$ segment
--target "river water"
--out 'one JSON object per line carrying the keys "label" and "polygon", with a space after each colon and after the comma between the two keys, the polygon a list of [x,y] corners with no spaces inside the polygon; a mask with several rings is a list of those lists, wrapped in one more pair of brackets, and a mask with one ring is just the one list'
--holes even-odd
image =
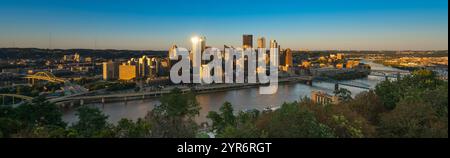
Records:
{"label": "river water", "polygon": [[[304,97],[310,97],[311,91],[316,90],[324,91],[330,94],[334,91],[335,83],[319,82],[314,82],[312,86],[297,83],[287,84],[280,84],[276,94],[268,95],[260,95],[258,87],[252,88],[200,94],[196,97],[201,107],[200,114],[196,119],[198,123],[209,121],[206,117],[209,111],[218,111],[224,102],[228,101],[233,105],[235,112],[254,109],[262,110],[269,106],[279,106],[286,102],[292,102],[297,101]],[[142,100],[128,101],[127,103],[121,102],[101,104],[92,104],[88,105],[101,109],[105,114],[109,116],[108,120],[112,123],[115,123],[124,118],[135,120],[143,117],[157,105],[160,104],[158,99],[146,99]],[[385,77],[369,76],[369,77],[345,82],[359,83],[367,85],[373,88],[381,81],[385,80]],[[64,112],[63,120],[69,123],[77,122],[74,109]],[[373,70],[399,70],[394,68],[388,67],[371,62],[364,62],[367,64],[371,65]],[[351,91],[353,96],[366,90],[353,87],[344,86],[340,86],[341,88],[345,88]]]}

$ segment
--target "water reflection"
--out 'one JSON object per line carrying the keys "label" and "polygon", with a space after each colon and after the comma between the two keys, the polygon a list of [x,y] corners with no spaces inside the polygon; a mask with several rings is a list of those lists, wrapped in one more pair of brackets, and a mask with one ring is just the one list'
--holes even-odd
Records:
{"label": "water reflection", "polygon": [[[236,112],[254,109],[262,110],[268,106],[279,106],[286,102],[292,102],[297,101],[304,97],[310,97],[311,90],[320,90],[331,94],[334,90],[334,83],[320,82],[314,82],[312,86],[301,84],[280,84],[277,93],[270,95],[261,95],[259,92],[259,88],[252,88],[202,94],[197,95],[197,99],[201,107],[200,116],[195,119],[199,123],[207,121],[206,117],[209,111],[218,111],[223,103],[228,101],[233,105]],[[124,118],[135,120],[145,116],[147,112],[153,109],[155,105],[160,105],[159,101],[156,99],[146,99],[148,100],[129,101],[126,103],[121,102],[115,103],[108,103],[104,105],[100,104],[94,104],[90,106],[99,107],[105,114],[109,115],[109,121],[115,123]],[[370,76],[366,78],[354,80],[355,81],[369,85],[373,88],[380,82],[384,80],[384,77]],[[72,123],[77,120],[74,110],[66,112],[63,119],[68,122]],[[351,91],[353,95],[360,93],[368,90],[346,86],[340,86]],[[379,64],[370,63],[373,69],[380,70],[396,70],[396,69],[383,66]]]}

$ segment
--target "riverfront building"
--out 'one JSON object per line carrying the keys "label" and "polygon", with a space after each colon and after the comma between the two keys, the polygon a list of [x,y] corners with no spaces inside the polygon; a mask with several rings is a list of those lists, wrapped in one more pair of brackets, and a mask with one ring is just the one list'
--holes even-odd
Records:
{"label": "riverfront building", "polygon": [[339,102],[339,100],[337,96],[333,96],[326,93],[327,92],[316,91],[312,91],[311,94],[311,99],[313,103],[318,104],[324,105],[327,104],[338,104]]}
{"label": "riverfront building", "polygon": [[119,80],[126,81],[128,81],[133,80],[137,78],[138,70],[137,71],[137,66],[133,65],[120,65],[119,68]]}
{"label": "riverfront building", "polygon": [[119,77],[119,66],[117,62],[110,61],[108,62],[103,62],[103,79],[106,80],[117,80]]}

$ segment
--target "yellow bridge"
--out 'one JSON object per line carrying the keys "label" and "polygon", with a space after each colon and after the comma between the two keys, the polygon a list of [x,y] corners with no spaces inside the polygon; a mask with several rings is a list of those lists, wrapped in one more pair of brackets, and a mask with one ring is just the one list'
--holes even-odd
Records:
{"label": "yellow bridge", "polygon": [[34,83],[34,81],[37,80],[42,80],[54,83],[66,83],[67,81],[67,80],[60,78],[57,77],[52,74],[53,73],[47,72],[38,72],[33,75],[28,75],[23,78],[30,79],[33,85]]}

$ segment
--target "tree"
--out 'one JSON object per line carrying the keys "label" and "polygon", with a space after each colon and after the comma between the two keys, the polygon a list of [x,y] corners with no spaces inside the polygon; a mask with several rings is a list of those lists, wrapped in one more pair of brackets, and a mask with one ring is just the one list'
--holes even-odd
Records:
{"label": "tree", "polygon": [[252,122],[247,122],[247,123],[236,125],[238,126],[228,126],[219,134],[218,135],[219,138],[263,138],[267,137],[267,134],[258,129]]}
{"label": "tree", "polygon": [[379,120],[379,115],[387,111],[384,106],[382,101],[380,99],[375,93],[374,91],[370,91],[368,92],[363,92],[359,94],[355,97],[355,99],[350,102],[347,103],[347,104],[353,112],[354,111],[363,117],[372,124],[374,125],[378,124]]}
{"label": "tree", "polygon": [[448,83],[444,83],[436,88],[437,89],[423,91],[420,97],[425,102],[429,104],[438,115],[440,117],[449,119],[448,118]]}
{"label": "tree", "polygon": [[169,94],[164,96],[160,99],[161,103],[161,105],[156,107],[155,111],[162,113],[166,113],[169,117],[175,117],[182,118],[186,117],[191,118],[197,115],[199,115],[199,109],[200,111],[199,105],[193,93],[183,94],[182,93],[180,89],[176,88],[169,93]]}
{"label": "tree", "polygon": [[[58,129],[63,131],[66,127],[66,123],[62,119],[62,113],[59,108],[55,105],[46,101],[43,97],[38,97],[31,102],[21,105],[16,108],[0,106],[0,130],[4,137],[62,137],[65,135],[56,136],[56,130]],[[32,134],[37,128],[46,129],[46,134]]]}
{"label": "tree", "polygon": [[52,126],[37,126],[31,129],[26,129],[19,131],[16,135],[15,133],[14,137],[25,138],[67,138],[67,133],[66,129],[62,127]]}
{"label": "tree", "polygon": [[227,102],[226,101],[220,109],[221,115],[223,119],[224,124],[227,125],[235,125],[236,121],[236,117],[235,117],[233,112],[234,110],[231,104],[232,103]]}
{"label": "tree", "polygon": [[16,108],[15,111],[16,115],[15,118],[20,121],[24,123],[26,126],[31,128],[37,126],[56,126],[65,128],[66,127],[66,123],[62,120],[62,115],[63,115],[60,109],[54,104],[50,103],[43,98],[42,97],[38,97],[31,102],[33,103],[27,103]]}
{"label": "tree", "polygon": [[397,103],[406,97],[415,95],[416,96],[420,96],[421,91],[433,90],[442,85],[446,83],[445,82],[436,78],[436,74],[431,71],[427,70],[417,70],[419,71],[414,71],[412,76],[407,76],[399,80],[395,81],[391,81],[387,80],[377,85],[375,91],[382,101],[384,105],[387,110],[391,110],[395,109]]}
{"label": "tree", "polygon": [[299,105],[306,108],[313,112],[315,117],[319,123],[324,124],[332,130],[336,137],[341,138],[355,138],[372,137],[376,136],[376,132],[374,126],[370,124],[367,120],[355,111],[350,108],[349,104],[355,101],[353,100],[346,103],[341,103],[336,105],[332,105],[318,106],[308,101],[300,101]]}
{"label": "tree", "polygon": [[78,115],[79,121],[71,127],[75,131],[76,131],[79,137],[84,137],[88,138],[93,137],[113,137],[109,134],[112,134],[107,130],[110,130],[110,126],[107,122],[107,120],[108,116],[104,115],[99,109],[95,108],[91,108],[87,106],[83,106],[79,108],[78,108],[76,113],[77,117]]}
{"label": "tree", "polygon": [[213,111],[208,114],[208,118],[211,119],[213,124],[212,129],[217,132],[219,138],[256,138],[267,137],[263,132],[256,127],[255,122],[259,116],[259,111],[255,110],[247,112],[240,112],[236,117],[233,112],[234,111],[233,107],[230,102],[225,102],[220,109],[220,114]]}
{"label": "tree", "polygon": [[207,118],[211,119],[213,124],[212,126],[214,130],[215,130],[219,133],[220,133],[228,126],[235,126],[236,124],[236,118],[233,113],[234,110],[230,102],[225,102],[220,109],[220,114],[219,114],[216,112],[212,111],[208,114]]}
{"label": "tree", "polygon": [[9,118],[1,118],[0,116],[0,138],[8,138],[22,129],[22,125],[20,121]]}
{"label": "tree", "polygon": [[445,82],[436,78],[436,74],[434,72],[427,70],[420,70],[413,72],[412,76],[408,76],[396,81],[386,81],[378,85],[376,89],[376,93],[383,102],[388,112],[381,115],[379,126],[380,137],[386,137],[419,138],[423,137],[427,138],[432,137],[448,137],[448,83]]}
{"label": "tree", "polygon": [[448,138],[448,119],[445,120],[439,119],[431,106],[424,102],[419,100],[402,100],[393,111],[387,113],[382,115],[379,127],[380,137],[393,138]]}
{"label": "tree", "polygon": [[198,125],[194,121],[194,117],[198,116],[200,108],[196,99],[195,95],[192,93],[182,94],[180,89],[174,88],[170,94],[164,96],[160,99],[161,105],[157,106],[155,109],[148,113],[145,119],[147,121],[152,125],[151,137],[166,138],[191,138],[195,137],[197,133]]}
{"label": "tree", "polygon": [[123,120],[120,120],[115,128],[116,137],[123,138],[145,138],[150,137],[151,133],[151,127],[150,123],[147,122],[142,119],[138,119],[138,121],[134,122],[131,120],[125,119],[121,119]]}
{"label": "tree", "polygon": [[334,134],[331,129],[327,126],[318,122],[315,117],[314,113],[305,108],[300,106],[296,103],[287,104],[285,103],[282,108],[276,111],[271,114],[263,114],[261,121],[262,120],[267,120],[263,117],[269,117],[266,125],[259,123],[260,127],[257,127],[267,132],[269,138],[327,138],[334,137]]}

